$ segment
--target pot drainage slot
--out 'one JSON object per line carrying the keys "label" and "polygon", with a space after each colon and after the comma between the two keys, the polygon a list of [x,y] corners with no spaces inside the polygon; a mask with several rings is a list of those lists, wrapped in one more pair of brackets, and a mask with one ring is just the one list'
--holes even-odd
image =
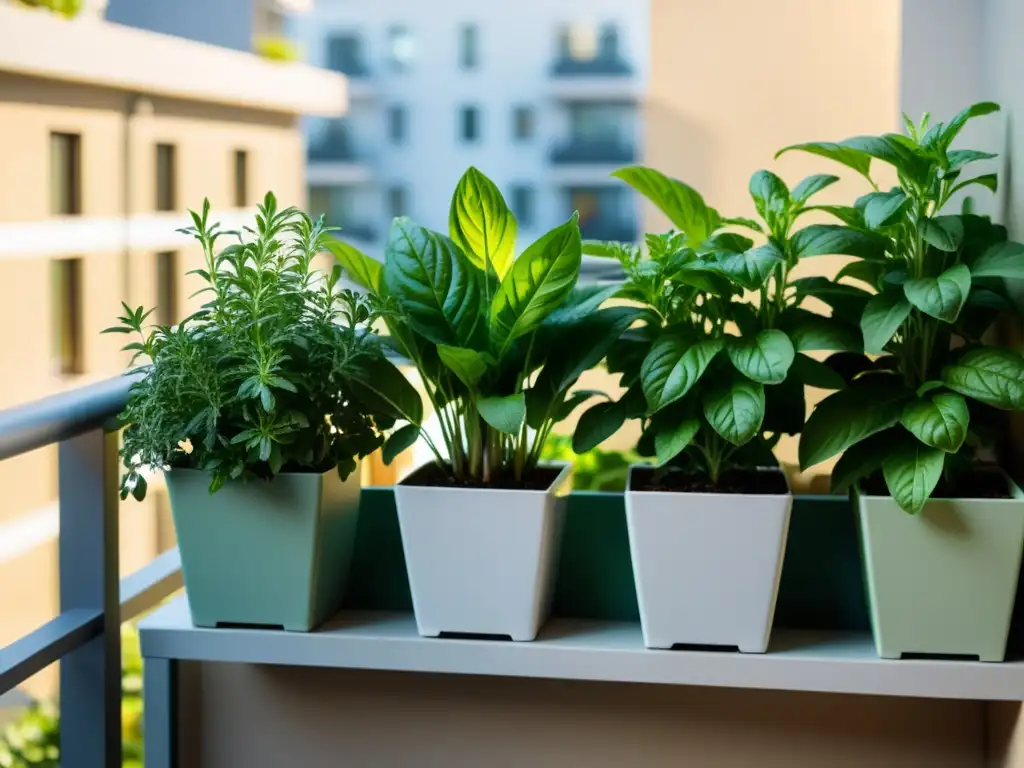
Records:
{"label": "pot drainage slot", "polygon": [[216,628],[231,629],[262,630],[273,630],[282,631],[286,628],[280,624],[265,624],[247,623],[225,622],[216,622]]}
{"label": "pot drainage slot", "polygon": [[513,641],[510,634],[488,634],[442,631],[438,638],[445,639],[477,640],[480,641],[495,641],[499,642],[504,641],[509,642]]}
{"label": "pot drainage slot", "polygon": [[739,647],[735,645],[694,644],[680,643],[676,643],[669,649],[673,651],[691,651],[706,652],[729,653],[740,653]]}
{"label": "pot drainage slot", "polygon": [[979,654],[943,654],[929,653],[903,652],[900,658],[904,660],[952,661],[959,661],[961,662],[968,661],[979,662]]}

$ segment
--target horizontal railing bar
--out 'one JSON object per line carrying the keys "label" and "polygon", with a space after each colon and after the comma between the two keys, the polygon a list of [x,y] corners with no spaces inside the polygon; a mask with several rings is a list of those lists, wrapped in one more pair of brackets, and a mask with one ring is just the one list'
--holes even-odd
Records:
{"label": "horizontal railing bar", "polygon": [[120,621],[123,623],[154,607],[161,601],[183,587],[180,555],[177,547],[173,547],[158,556],[148,564],[120,581]]}
{"label": "horizontal railing bar", "polygon": [[121,376],[0,411],[0,461],[55,443],[63,441],[101,427],[120,412],[126,403],[130,387],[142,374]]}
{"label": "horizontal railing bar", "polygon": [[8,691],[69,653],[79,648],[102,633],[104,622],[103,611],[84,609],[73,609],[65,612],[0,651],[0,694]]}

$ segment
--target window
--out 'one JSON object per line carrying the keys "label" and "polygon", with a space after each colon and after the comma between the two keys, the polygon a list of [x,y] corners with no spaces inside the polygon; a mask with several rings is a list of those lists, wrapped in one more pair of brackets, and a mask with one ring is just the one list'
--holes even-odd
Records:
{"label": "window", "polygon": [[524,141],[533,138],[535,131],[535,114],[533,108],[529,106],[519,106],[514,108],[513,113],[513,136],[516,141]]}
{"label": "window", "polygon": [[479,108],[474,106],[465,106],[460,108],[459,117],[459,134],[461,139],[466,142],[475,142],[479,140],[480,132],[480,117]]}
{"label": "window", "polygon": [[511,190],[511,194],[512,210],[520,227],[530,228],[534,225],[535,192],[533,188],[525,185],[514,185]]}
{"label": "window", "polygon": [[157,211],[175,211],[176,181],[176,150],[174,146],[169,144],[156,144],[155,194],[155,205]]}
{"label": "window", "polygon": [[387,196],[387,205],[389,217],[393,218],[408,215],[409,211],[407,190],[401,186],[393,186],[388,189]]}
{"label": "window", "polygon": [[558,54],[560,58],[581,61],[591,61],[596,57],[598,44],[596,30],[594,25],[575,23],[563,25],[558,31]]}
{"label": "window", "polygon": [[362,40],[358,35],[352,34],[330,36],[327,41],[327,68],[350,76],[358,76],[367,74],[362,53]]}
{"label": "window", "polygon": [[479,51],[478,28],[475,24],[465,24],[460,27],[459,34],[459,64],[462,69],[467,70],[473,70],[479,68]]}
{"label": "window", "polygon": [[51,261],[51,294],[54,370],[63,376],[84,373],[82,346],[82,313],[83,307],[82,260],[78,258],[56,260]]}
{"label": "window", "polygon": [[177,252],[171,251],[156,253],[157,290],[156,319],[159,325],[172,326],[178,319],[177,294],[177,276],[178,256]]}
{"label": "window", "polygon": [[235,208],[242,208],[248,205],[248,153],[243,150],[236,150],[233,155],[233,203]]}
{"label": "window", "polygon": [[391,143],[396,145],[404,143],[406,139],[406,117],[407,115],[405,107],[400,105],[393,105],[387,109],[387,128],[388,138]]}
{"label": "window", "polygon": [[82,213],[81,188],[81,143],[79,135],[64,133],[50,133],[50,171],[51,177],[50,188],[51,202],[50,207],[52,215],[76,215]]}
{"label": "window", "polygon": [[598,58],[609,60],[618,58],[619,54],[619,33],[617,27],[613,24],[608,24],[602,27],[598,41],[597,52]]}
{"label": "window", "polygon": [[391,26],[388,31],[388,49],[389,63],[393,72],[406,72],[410,70],[415,54],[415,42],[410,30],[404,26]]}

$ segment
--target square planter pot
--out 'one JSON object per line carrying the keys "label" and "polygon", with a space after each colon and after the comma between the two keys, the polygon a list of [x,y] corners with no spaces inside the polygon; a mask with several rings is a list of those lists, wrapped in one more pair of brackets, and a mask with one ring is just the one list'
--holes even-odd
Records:
{"label": "square planter pot", "polygon": [[396,504],[417,627],[421,636],[435,637],[444,632],[508,636],[517,641],[533,640],[548,614],[554,589],[568,493],[571,489],[571,466],[557,465],[558,474],[546,490],[518,490],[429,486],[416,484],[430,466],[420,468],[395,487]]}
{"label": "square planter pot", "polygon": [[[792,500],[790,492],[775,494],[734,494],[669,492],[636,490],[637,473],[651,468],[636,466],[631,468],[626,495],[626,511],[632,561],[645,646],[652,648],[671,648],[674,644],[734,646],[747,653],[764,653],[768,645],[786,544]],[[785,478],[779,469],[758,470],[776,473]]]}
{"label": "square planter pot", "polygon": [[343,483],[334,470],[324,473],[282,473],[270,481],[229,482],[213,495],[208,492],[210,474],[194,470],[174,469],[165,474],[181,558],[183,577],[194,624],[201,627],[234,624],[280,627],[294,631],[308,631],[339,610],[347,583],[357,524],[360,486],[358,469]]}
{"label": "square planter pot", "polygon": [[853,492],[859,517],[866,582],[876,651],[881,658],[898,659],[905,653],[977,656],[982,661],[1000,661],[1004,659],[1024,543],[1024,493],[1006,477],[1011,499],[931,499],[917,516],[904,513],[889,496],[871,496],[858,489]]}

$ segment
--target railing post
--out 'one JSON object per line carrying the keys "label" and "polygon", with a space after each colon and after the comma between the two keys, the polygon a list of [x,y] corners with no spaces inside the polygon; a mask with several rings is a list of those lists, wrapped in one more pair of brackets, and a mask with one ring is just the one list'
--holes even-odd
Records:
{"label": "railing post", "polygon": [[121,671],[120,644],[118,498],[118,433],[98,429],[59,443],[59,501],[60,513],[59,557],[61,610],[88,609],[103,611],[104,633],[62,659],[60,669],[61,750],[62,768],[120,768],[122,762],[121,741]]}

